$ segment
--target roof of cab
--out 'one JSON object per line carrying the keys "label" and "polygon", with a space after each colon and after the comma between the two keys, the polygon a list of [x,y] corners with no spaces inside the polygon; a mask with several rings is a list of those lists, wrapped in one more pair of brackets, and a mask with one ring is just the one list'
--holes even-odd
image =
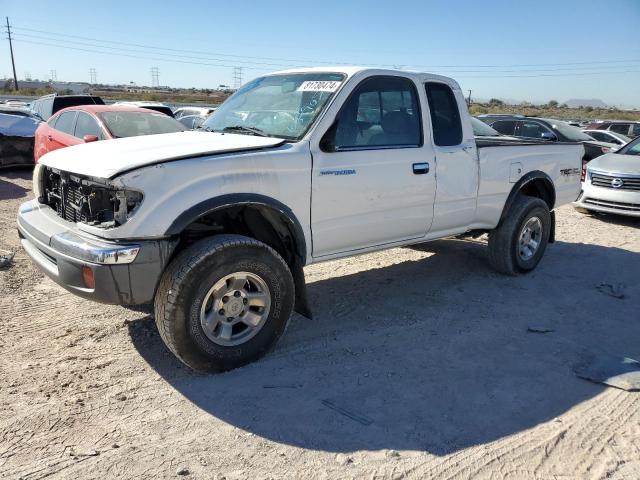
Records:
{"label": "roof of cab", "polygon": [[460,89],[458,83],[452,78],[440,75],[423,72],[404,70],[376,68],[372,67],[356,66],[331,66],[287,69],[270,73],[267,75],[275,75],[299,73],[340,73],[344,74],[348,77],[352,77],[359,74],[376,75],[404,75],[418,81],[423,81],[427,79],[440,81],[446,83],[455,88]]}

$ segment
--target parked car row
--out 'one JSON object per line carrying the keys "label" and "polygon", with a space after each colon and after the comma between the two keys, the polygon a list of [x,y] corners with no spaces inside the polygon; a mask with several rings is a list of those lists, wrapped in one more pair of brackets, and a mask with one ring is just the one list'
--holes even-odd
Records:
{"label": "parked car row", "polygon": [[614,143],[599,141],[584,133],[578,128],[570,125],[563,121],[553,119],[533,117],[528,117],[517,115],[481,115],[477,117],[503,135],[557,142],[575,142],[580,143],[584,146],[585,152],[583,159],[588,161],[619,147]]}
{"label": "parked car row", "polygon": [[640,136],[640,122],[626,121],[597,121],[587,125],[584,129],[591,130],[597,130],[608,131],[621,134],[631,138],[635,138]]}
{"label": "parked car row", "polygon": [[180,107],[174,110],[162,103],[145,101],[125,101],[107,105],[102,98],[90,95],[63,95],[51,94],[40,97],[29,104],[21,101],[8,101],[0,104],[0,167],[30,166],[47,152],[67,146],[107,139],[198,129],[215,108],[195,106]]}
{"label": "parked car row", "polygon": [[135,136],[177,132],[186,130],[182,124],[174,119],[153,109],[144,108],[122,104],[111,105],[85,105],[67,108],[60,111],[47,121],[40,124],[35,133],[35,144],[34,157],[37,162],[44,154],[60,148],[90,142]]}

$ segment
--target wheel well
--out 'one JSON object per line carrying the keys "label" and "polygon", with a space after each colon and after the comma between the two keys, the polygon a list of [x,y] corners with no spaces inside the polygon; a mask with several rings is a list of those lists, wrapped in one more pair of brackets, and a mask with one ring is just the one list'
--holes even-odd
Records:
{"label": "wheel well", "polygon": [[530,180],[522,184],[519,190],[521,192],[528,196],[539,198],[546,202],[550,211],[553,210],[555,202],[555,191],[552,183],[547,179],[538,177]]}
{"label": "wheel well", "polygon": [[245,204],[224,206],[205,213],[185,226],[179,234],[180,240],[173,255],[203,238],[222,233],[233,233],[253,238],[270,246],[283,258],[289,267],[294,279],[296,290],[296,311],[308,317],[312,316],[307,301],[303,269],[306,259],[306,247],[304,235],[299,226],[284,213],[268,205],[247,203]]}

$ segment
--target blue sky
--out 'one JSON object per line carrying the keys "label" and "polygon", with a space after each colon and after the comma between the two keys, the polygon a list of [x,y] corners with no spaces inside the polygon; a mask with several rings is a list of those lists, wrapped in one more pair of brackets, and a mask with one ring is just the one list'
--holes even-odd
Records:
{"label": "blue sky", "polygon": [[[0,15],[9,17],[15,33],[14,47],[18,77],[48,78],[55,68],[58,80],[89,81],[89,68],[96,68],[98,82],[151,84],[151,67],[158,67],[160,84],[185,87],[212,87],[232,83],[232,66],[243,66],[243,80],[290,66],[338,63],[393,66],[444,74],[456,78],[464,90],[473,89],[473,96],[486,99],[492,97],[532,101],[565,100],[571,98],[599,98],[610,104],[640,107],[640,0],[539,0],[523,2],[510,0],[382,1],[211,1],[115,1],[108,2],[0,0]],[[0,76],[11,76],[8,44],[5,39],[0,50]]]}

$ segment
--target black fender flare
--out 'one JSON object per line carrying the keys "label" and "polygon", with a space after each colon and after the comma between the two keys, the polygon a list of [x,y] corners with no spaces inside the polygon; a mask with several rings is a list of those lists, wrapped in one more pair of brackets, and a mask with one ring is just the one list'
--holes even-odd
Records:
{"label": "black fender flare", "polygon": [[548,188],[547,193],[549,196],[549,209],[551,212],[554,208],[556,197],[554,184],[551,178],[544,172],[536,170],[524,175],[515,183],[510,192],[504,205],[500,219],[498,224],[502,223],[517,195],[526,185],[536,180],[543,180],[545,184]]}
{"label": "black fender flare", "polygon": [[174,236],[180,234],[187,226],[203,216],[225,208],[243,206],[254,206],[265,207],[279,214],[286,222],[288,228],[293,234],[295,245],[295,249],[293,257],[292,273],[296,289],[296,311],[302,315],[311,318],[311,310],[308,303],[303,267],[306,263],[307,249],[305,235],[300,223],[293,211],[287,206],[274,198],[259,194],[251,193],[236,193],[232,194],[225,194],[205,200],[191,207],[180,214],[171,224],[165,232],[165,236]]}
{"label": "black fender flare", "polygon": [[556,198],[555,188],[552,179],[544,172],[538,170],[534,170],[522,176],[514,185],[511,190],[503,208],[498,225],[498,226],[502,223],[513,203],[518,193],[529,183],[536,180],[543,180],[547,190],[549,208],[551,215],[551,230],[549,240],[550,244],[555,241],[555,213],[554,209]]}

